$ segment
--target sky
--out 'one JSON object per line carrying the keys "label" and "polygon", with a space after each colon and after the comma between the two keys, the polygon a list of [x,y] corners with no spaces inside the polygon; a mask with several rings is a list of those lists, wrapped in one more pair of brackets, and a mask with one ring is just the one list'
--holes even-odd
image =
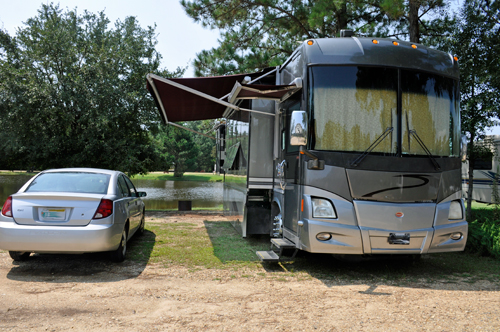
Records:
{"label": "sky", "polygon": [[[103,11],[112,23],[119,19],[123,21],[126,16],[135,16],[143,28],[156,24],[157,40],[157,50],[163,57],[161,67],[173,71],[178,67],[189,67],[183,77],[194,77],[194,70],[192,63],[197,53],[217,46],[219,34],[218,30],[211,30],[196,22],[186,15],[178,0],[59,0],[52,3],[58,3],[63,10],[72,10],[76,8],[80,14],[85,10],[95,13]],[[10,35],[14,35],[17,29],[24,26],[26,20],[37,15],[37,10],[41,8],[42,3],[48,4],[52,1],[34,0],[0,0],[0,28],[6,30]],[[487,134],[500,135],[500,127],[489,130]],[[451,0],[458,7],[459,0]]]}
{"label": "sky", "polygon": [[194,77],[194,70],[192,63],[198,53],[203,50],[207,50],[218,45],[219,31],[204,28],[186,15],[178,0],[62,0],[58,1],[34,0],[0,0],[0,29],[6,30],[11,36],[15,34],[17,29],[24,26],[23,22],[36,15],[42,4],[59,3],[61,10],[72,10],[76,8],[81,15],[85,9],[93,13],[103,11],[111,22],[110,26],[119,19],[123,21],[127,16],[135,16],[142,27],[153,26],[156,22],[156,30],[158,43],[156,48],[163,58],[161,67],[173,71],[178,67],[189,67],[184,76],[189,77]]}

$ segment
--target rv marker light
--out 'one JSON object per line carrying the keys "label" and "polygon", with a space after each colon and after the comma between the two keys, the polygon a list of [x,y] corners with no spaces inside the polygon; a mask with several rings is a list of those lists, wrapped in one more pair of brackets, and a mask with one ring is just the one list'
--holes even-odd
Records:
{"label": "rv marker light", "polygon": [[451,239],[454,240],[458,240],[462,239],[463,235],[461,232],[455,232],[457,233],[452,233],[450,236]]}
{"label": "rv marker light", "polygon": [[379,42],[379,41],[375,39],[371,41],[375,44],[378,44]]}
{"label": "rv marker light", "polygon": [[308,40],[307,43],[309,45],[313,45],[314,43],[314,41],[312,40]]}
{"label": "rv marker light", "polygon": [[410,46],[415,49],[417,49],[417,46],[413,44]]}
{"label": "rv marker light", "polygon": [[318,233],[316,237],[319,241],[327,241],[331,239],[332,237],[333,236],[329,233]]}
{"label": "rv marker light", "polygon": [[391,42],[393,43],[393,45],[397,46],[400,44],[396,41]]}

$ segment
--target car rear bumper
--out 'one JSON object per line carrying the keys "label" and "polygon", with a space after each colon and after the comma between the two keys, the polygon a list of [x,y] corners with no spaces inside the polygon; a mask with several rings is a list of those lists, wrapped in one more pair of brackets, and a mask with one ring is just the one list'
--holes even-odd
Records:
{"label": "car rear bumper", "polygon": [[79,227],[43,226],[35,226],[19,225],[14,222],[0,221],[0,249],[12,251],[50,253],[79,253],[109,251],[117,249],[121,239],[121,235],[124,225],[122,224],[100,225],[90,224],[86,226]]}

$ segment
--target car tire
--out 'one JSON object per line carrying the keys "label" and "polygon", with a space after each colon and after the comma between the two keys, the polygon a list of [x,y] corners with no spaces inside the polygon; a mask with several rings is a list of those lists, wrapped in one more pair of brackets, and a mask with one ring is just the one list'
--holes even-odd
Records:
{"label": "car tire", "polygon": [[110,255],[111,256],[111,260],[115,262],[123,262],[125,259],[127,247],[127,233],[125,228],[122,233],[120,243],[117,249],[116,250],[111,252]]}
{"label": "car tire", "polygon": [[15,261],[25,261],[29,258],[31,253],[29,252],[11,251],[9,251],[9,254],[11,258]]}
{"label": "car tire", "polygon": [[143,209],[143,211],[140,224],[139,226],[138,233],[139,236],[143,235],[145,231],[145,212]]}

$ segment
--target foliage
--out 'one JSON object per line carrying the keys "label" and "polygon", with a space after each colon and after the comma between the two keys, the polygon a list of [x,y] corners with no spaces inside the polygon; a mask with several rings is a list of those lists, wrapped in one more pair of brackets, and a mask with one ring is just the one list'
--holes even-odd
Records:
{"label": "foliage", "polygon": [[172,126],[162,126],[158,133],[158,144],[159,150],[164,157],[165,165],[165,170],[169,170],[172,165],[174,169],[174,177],[182,177],[183,173],[194,165],[197,155],[197,148],[190,132],[180,128]]}
{"label": "foliage", "polygon": [[500,222],[487,218],[483,218],[482,220],[475,220],[469,223],[469,232],[466,250],[484,256],[492,256],[500,260]]}
{"label": "foliage", "polygon": [[[201,171],[208,172],[212,172],[214,169],[214,165],[216,162],[216,157],[215,153],[216,143],[215,139],[210,138],[200,134],[192,133],[193,139],[195,143],[198,148],[198,153],[195,166],[192,170],[197,172]],[[186,127],[194,130],[198,132],[204,133],[210,136],[215,138],[215,131],[212,130],[215,123],[211,120],[206,120],[200,121],[187,122]]]}
{"label": "foliage", "polygon": [[43,5],[36,16],[27,20],[24,27],[20,28],[14,37],[4,32],[0,33],[0,108],[0,150],[5,157],[1,162],[3,169],[41,169],[59,167],[96,167],[117,169],[130,173],[141,173],[151,170],[155,156],[148,129],[153,129],[158,117],[154,103],[145,88],[144,78],[147,73],[154,73],[168,77],[183,75],[184,70],[177,68],[176,72],[160,71],[159,66],[161,57],[155,50],[156,40],[154,27],[141,28],[135,17],[128,17],[123,21],[118,20],[112,28],[103,12],[96,14],[85,11],[80,16],[76,10],[62,11],[57,4]]}
{"label": "foliage", "polygon": [[[189,171],[208,172],[212,172],[215,162],[215,155],[211,152],[215,146],[215,140],[191,131],[171,125],[160,127],[155,137],[155,146],[159,157],[156,161],[156,169],[167,171],[173,166],[175,177],[180,178],[184,172]],[[182,123],[178,124],[186,128],[203,133],[210,132],[214,124],[209,120],[204,121],[197,121]],[[215,136],[214,132],[210,133]]]}
{"label": "foliage", "polygon": [[409,0],[405,1],[399,0],[382,0],[380,4],[381,9],[385,12],[389,19],[384,20],[381,24],[371,31],[371,35],[390,36],[416,43],[424,43],[428,45],[434,45],[438,44],[445,38],[450,36],[455,24],[455,19],[450,12],[450,1],[446,0]]}
{"label": "foliage", "polygon": [[500,51],[500,44],[497,39],[500,27],[499,4],[488,0],[466,0],[461,12],[461,19],[458,23],[457,32],[451,40],[450,50],[459,56],[461,67],[461,105],[462,131],[467,132],[468,143],[469,175],[469,187],[467,216],[469,221],[471,214],[471,203],[473,187],[473,172],[477,141],[484,139],[485,130],[495,124],[500,115],[500,63],[497,58],[498,51]]}
{"label": "foliage", "polygon": [[181,3],[187,14],[196,21],[209,28],[221,30],[220,44],[217,48],[201,51],[194,62],[196,76],[212,76],[257,71],[267,67],[281,65],[297,46],[297,42],[312,38],[323,38],[339,36],[341,29],[351,28],[359,35],[387,36],[408,39],[410,35],[410,30],[415,31],[417,39],[412,41],[419,42],[420,36],[436,39],[450,29],[453,20],[448,18],[447,0],[406,1],[398,0],[358,0],[354,1],[340,0],[314,0],[302,1],[270,0],[197,0],[190,1],[182,0]]}

